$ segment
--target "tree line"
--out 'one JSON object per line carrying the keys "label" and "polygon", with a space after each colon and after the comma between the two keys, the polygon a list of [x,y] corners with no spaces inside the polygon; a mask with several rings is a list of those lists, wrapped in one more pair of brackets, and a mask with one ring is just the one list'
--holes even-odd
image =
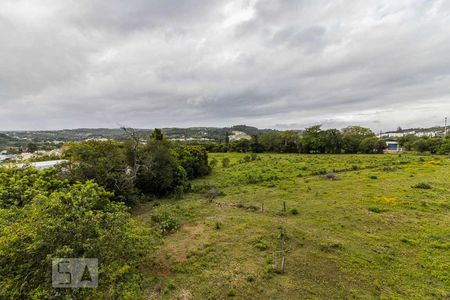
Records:
{"label": "tree line", "polygon": [[450,155],[450,135],[444,138],[440,137],[417,137],[413,135],[408,135],[397,139],[399,143],[404,150],[412,151],[416,151],[420,153],[426,153],[446,155]]}
{"label": "tree line", "polygon": [[230,142],[226,136],[224,142],[216,143],[211,142],[203,143],[197,143],[205,146],[208,151],[213,152],[252,152],[259,153],[263,152],[284,153],[306,153],[329,154],[352,153],[382,153],[386,146],[386,142],[377,137],[370,129],[358,126],[351,126],[341,130],[335,129],[322,129],[320,125],[316,125],[308,128],[301,134],[297,131],[272,131],[266,132],[261,135],[253,135],[251,140],[243,139]]}

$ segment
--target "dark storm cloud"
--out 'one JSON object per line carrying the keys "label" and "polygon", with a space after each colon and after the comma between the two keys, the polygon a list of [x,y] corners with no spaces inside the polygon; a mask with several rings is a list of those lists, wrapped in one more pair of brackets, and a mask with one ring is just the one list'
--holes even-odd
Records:
{"label": "dark storm cloud", "polygon": [[263,127],[292,128],[322,123],[326,127],[343,127],[353,123],[369,126],[375,130],[418,125],[436,125],[450,110],[450,30],[450,6],[447,1],[322,1],[282,1],[260,0],[235,1],[77,0],[68,1],[52,0],[5,0],[0,3],[0,129],[32,129],[82,127],[114,127],[120,124],[137,127],[174,126],[220,126],[241,123]]}

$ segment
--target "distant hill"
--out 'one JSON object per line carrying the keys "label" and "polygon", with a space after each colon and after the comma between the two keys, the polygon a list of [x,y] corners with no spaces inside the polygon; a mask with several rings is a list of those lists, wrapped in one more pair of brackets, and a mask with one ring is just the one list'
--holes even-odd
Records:
{"label": "distant hill", "polygon": [[[121,128],[82,128],[78,129],[70,129],[43,131],[9,131],[1,133],[5,137],[15,140],[38,142],[50,142],[59,141],[63,142],[72,141],[80,141],[93,138],[120,139],[126,138],[126,135]],[[202,127],[180,128],[162,128],[163,133],[170,139],[184,139],[222,141],[224,140],[227,132],[230,133],[233,131],[241,131],[251,136],[256,135],[260,135],[265,132],[274,130],[270,129],[257,129],[259,128],[243,125],[236,125],[236,126],[220,128],[218,127]],[[152,131],[152,129],[136,129],[134,130],[143,136],[148,136]]]}

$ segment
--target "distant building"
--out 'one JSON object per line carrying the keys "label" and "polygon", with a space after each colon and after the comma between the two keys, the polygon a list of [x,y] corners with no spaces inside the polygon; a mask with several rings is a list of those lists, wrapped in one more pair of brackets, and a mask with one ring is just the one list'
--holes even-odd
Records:
{"label": "distant building", "polygon": [[381,138],[396,138],[413,135],[413,136],[420,137],[435,137],[444,135],[444,131],[440,130],[423,130],[418,129],[414,130],[393,131],[381,133],[378,136]]}
{"label": "distant building", "polygon": [[91,138],[86,138],[85,141],[98,141],[105,142],[110,140],[110,139],[102,137],[89,137]]}
{"label": "distant building", "polygon": [[394,141],[388,141],[386,142],[387,148],[386,147],[385,152],[389,153],[393,153],[400,152],[403,150],[400,147],[398,142]]}
{"label": "distant building", "polygon": [[243,132],[239,131],[232,131],[232,133],[233,134],[229,135],[229,140],[232,141],[242,140],[243,139],[250,140],[252,139],[251,136]]}
{"label": "distant building", "polygon": [[66,160],[52,160],[52,161],[32,162],[28,164],[17,164],[13,166],[20,168],[25,168],[30,167],[34,168],[38,170],[42,170],[49,169],[54,167],[69,162]]}

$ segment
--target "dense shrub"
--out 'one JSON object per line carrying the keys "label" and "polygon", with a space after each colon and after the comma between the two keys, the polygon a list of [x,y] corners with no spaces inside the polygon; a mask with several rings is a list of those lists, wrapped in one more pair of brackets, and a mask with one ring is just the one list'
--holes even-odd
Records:
{"label": "dense shrub", "polygon": [[229,143],[229,151],[236,152],[248,152],[252,151],[252,143],[250,140],[244,139],[239,140],[233,141]]}
{"label": "dense shrub", "polygon": [[294,208],[293,207],[290,211],[291,214],[294,215],[298,215],[299,213],[298,209]]}
{"label": "dense shrub", "polygon": [[30,202],[35,196],[40,195],[47,196],[54,191],[68,186],[69,182],[58,175],[58,171],[55,169],[47,170],[39,172],[32,168],[19,169],[17,168],[0,168],[0,208],[8,208],[12,206],[22,207]]}
{"label": "dense shrub", "polygon": [[208,164],[208,155],[206,150],[203,146],[187,145],[180,145],[175,148],[177,155],[177,157],[182,167],[186,170],[188,178],[191,179],[204,176],[210,174],[211,170],[210,166]]}
{"label": "dense shrub", "polygon": [[126,149],[124,144],[116,141],[98,141],[92,140],[83,142],[74,142],[68,143],[63,146],[63,152],[66,158],[71,162],[70,167],[70,177],[74,182],[79,181],[83,182],[87,180],[93,180],[110,191],[114,192],[116,196],[121,198],[127,202],[131,202],[130,197],[134,192],[134,179],[128,171],[129,164]]}
{"label": "dense shrub", "polygon": [[268,243],[264,239],[264,238],[260,236],[260,237],[255,238],[252,243],[253,243],[254,247],[262,251],[267,250],[269,247]]}
{"label": "dense shrub", "polygon": [[[133,295],[137,297],[140,289],[139,285],[141,280],[137,268],[138,260],[143,243],[142,236],[135,227],[127,208],[124,204],[111,202],[112,194],[92,182],[86,182],[63,188],[48,195],[38,193],[29,204],[20,209],[15,208],[0,210],[0,281],[0,289],[5,299],[50,299],[67,297],[81,299],[115,299]],[[51,284],[51,263],[53,258],[72,258],[85,257],[99,259],[99,289],[52,289]]]}
{"label": "dense shrub", "polygon": [[388,210],[382,207],[376,206],[372,206],[367,209],[370,211],[376,213],[380,213],[388,211]]}
{"label": "dense shrub", "polygon": [[170,233],[174,231],[180,226],[178,220],[173,216],[166,212],[153,212],[151,216],[151,220],[158,226],[161,233],[166,234]]}
{"label": "dense shrub", "polygon": [[218,163],[218,160],[215,158],[213,158],[209,163],[210,168],[212,169],[216,167]]}
{"label": "dense shrub", "polygon": [[423,137],[416,140],[412,143],[411,148],[413,150],[422,153],[428,152],[434,154],[439,153],[437,152],[444,151],[445,153],[445,147],[446,146],[442,147],[443,142],[442,138],[435,138]]}
{"label": "dense shrub", "polygon": [[325,175],[325,178],[329,180],[337,180],[337,176],[333,173],[329,173]]}
{"label": "dense shrub", "polygon": [[319,245],[319,247],[320,251],[325,252],[330,252],[339,251],[344,249],[343,245],[340,243],[323,243]]}
{"label": "dense shrub", "polygon": [[159,195],[165,195],[181,189],[181,191],[188,190],[189,186],[185,169],[181,166],[176,157],[176,153],[172,150],[162,141],[154,140],[156,141],[150,141],[143,147],[139,151],[139,159],[137,163],[139,165],[132,167],[137,169],[136,186],[139,190],[145,193]]}
{"label": "dense shrub", "polygon": [[444,140],[440,146],[439,144],[438,150],[438,154],[449,155],[450,153],[450,138],[448,138]]}
{"label": "dense shrub", "polygon": [[365,138],[360,142],[359,149],[360,152],[369,154],[374,153],[383,153],[383,150],[387,147],[385,142],[374,136]]}
{"label": "dense shrub", "polygon": [[228,168],[230,165],[230,159],[226,157],[225,156],[222,160],[222,167],[224,168]]}
{"label": "dense shrub", "polygon": [[413,188],[420,189],[432,189],[432,186],[430,184],[421,182],[422,183],[417,183],[417,184],[413,186]]}

